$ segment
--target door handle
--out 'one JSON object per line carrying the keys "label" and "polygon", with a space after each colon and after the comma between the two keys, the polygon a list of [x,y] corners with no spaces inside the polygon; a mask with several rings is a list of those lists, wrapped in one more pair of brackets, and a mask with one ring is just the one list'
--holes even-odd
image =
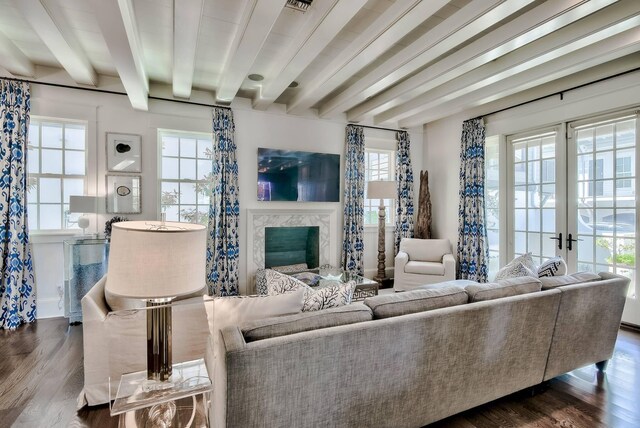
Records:
{"label": "door handle", "polygon": [[572,234],[568,234],[567,241],[567,250],[571,251],[573,246],[573,242],[582,241],[582,239],[574,239],[572,238]]}
{"label": "door handle", "polygon": [[548,239],[557,240],[558,242],[558,249],[562,250],[562,244],[563,240],[562,237],[562,233],[560,233],[559,232],[558,237],[551,237]]}

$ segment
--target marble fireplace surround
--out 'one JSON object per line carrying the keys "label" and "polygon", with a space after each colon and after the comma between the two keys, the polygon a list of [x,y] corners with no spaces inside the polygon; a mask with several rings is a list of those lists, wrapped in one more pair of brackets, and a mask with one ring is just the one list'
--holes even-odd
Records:
{"label": "marble fireplace surround", "polygon": [[337,215],[336,210],[316,210],[264,209],[249,209],[247,215],[247,277],[251,286],[250,293],[255,291],[255,274],[258,269],[264,268],[265,258],[265,227],[319,226],[319,264],[335,264],[337,251]]}

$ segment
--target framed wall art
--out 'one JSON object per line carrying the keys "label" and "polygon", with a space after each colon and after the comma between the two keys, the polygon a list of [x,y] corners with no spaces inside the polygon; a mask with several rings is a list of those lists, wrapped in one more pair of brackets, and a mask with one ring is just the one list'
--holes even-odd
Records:
{"label": "framed wall art", "polygon": [[106,212],[112,214],[136,214],[141,213],[141,176],[133,175],[106,175],[107,184],[106,195]]}
{"label": "framed wall art", "polygon": [[141,172],[141,135],[114,133],[106,133],[107,170],[111,172]]}

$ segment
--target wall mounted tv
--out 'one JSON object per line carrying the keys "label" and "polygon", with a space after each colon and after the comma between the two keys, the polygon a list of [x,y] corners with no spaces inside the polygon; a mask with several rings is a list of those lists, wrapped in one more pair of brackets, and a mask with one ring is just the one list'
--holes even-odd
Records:
{"label": "wall mounted tv", "polygon": [[340,154],[331,154],[258,148],[258,200],[263,201],[333,202],[340,202]]}

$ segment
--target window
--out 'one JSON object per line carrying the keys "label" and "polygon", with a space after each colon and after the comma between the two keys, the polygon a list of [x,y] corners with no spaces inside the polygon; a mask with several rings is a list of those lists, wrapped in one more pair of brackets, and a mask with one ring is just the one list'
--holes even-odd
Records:
{"label": "window", "polygon": [[76,229],[78,218],[82,213],[69,214],[69,199],[71,195],[84,195],[86,187],[86,123],[32,118],[29,129],[28,156],[27,160],[28,176],[28,192],[27,199],[30,231]]}
{"label": "window", "polygon": [[[616,157],[616,177],[630,177],[633,175],[632,166],[632,160],[630,156],[623,157]],[[619,190],[631,189],[633,185],[633,180],[629,179],[620,179],[616,181],[616,188]]]}
{"label": "window", "polygon": [[485,219],[489,249],[488,262],[488,270],[489,278],[492,279],[498,271],[500,267],[500,216],[499,207],[500,197],[499,140],[498,136],[486,137],[485,144],[485,210],[486,219]]}
{"label": "window", "polygon": [[[365,196],[367,191],[367,182],[377,180],[395,180],[394,167],[395,151],[390,150],[370,149],[365,149]],[[378,213],[380,201],[376,200],[364,198],[364,225],[378,225]],[[394,199],[385,199],[384,202],[386,215],[385,219],[387,224],[394,224]]]}
{"label": "window", "polygon": [[161,144],[160,181],[160,210],[165,213],[167,221],[176,221],[206,224],[208,219],[212,178],[212,142],[210,134],[169,131],[159,131],[159,139]]}

